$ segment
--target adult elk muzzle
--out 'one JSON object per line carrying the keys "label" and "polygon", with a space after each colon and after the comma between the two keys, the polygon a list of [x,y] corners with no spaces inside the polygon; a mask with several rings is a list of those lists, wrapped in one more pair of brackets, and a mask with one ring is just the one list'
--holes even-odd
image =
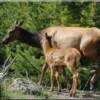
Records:
{"label": "adult elk muzzle", "polygon": [[8,44],[10,41],[10,37],[8,33],[3,39],[2,42],[2,44]]}

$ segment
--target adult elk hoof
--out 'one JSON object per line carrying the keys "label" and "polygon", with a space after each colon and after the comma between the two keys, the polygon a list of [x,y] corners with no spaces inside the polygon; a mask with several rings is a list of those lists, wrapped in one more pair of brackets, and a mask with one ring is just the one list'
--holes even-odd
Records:
{"label": "adult elk hoof", "polygon": [[90,81],[90,90],[93,91],[94,90],[95,80],[92,78]]}

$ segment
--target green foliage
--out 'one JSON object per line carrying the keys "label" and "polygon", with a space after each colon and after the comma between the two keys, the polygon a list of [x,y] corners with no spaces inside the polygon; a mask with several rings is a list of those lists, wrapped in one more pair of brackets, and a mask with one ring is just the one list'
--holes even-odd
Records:
{"label": "green foliage", "polygon": [[[57,25],[64,26],[84,26],[88,27],[93,26],[100,27],[100,17],[100,3],[92,2],[84,2],[78,1],[80,2],[1,2],[0,5],[0,41],[1,41],[3,37],[7,32],[7,28],[8,30],[10,26],[11,27],[15,20],[19,19],[20,20],[24,19],[24,23],[22,27],[32,32],[38,31],[44,28],[51,26],[59,26]],[[41,50],[37,49],[33,47],[30,47],[17,41],[13,43],[11,43],[3,48],[0,47],[0,65],[4,62],[5,58],[10,54],[12,57],[16,56],[16,60],[14,64],[11,66],[10,71],[10,75],[13,77],[28,77],[32,79],[37,82],[39,78],[42,66],[44,62],[44,58]],[[89,71],[86,71],[82,73],[81,74],[82,83],[85,83],[88,78],[87,76],[89,76]],[[45,78],[44,84],[49,84],[50,82],[50,80],[48,72],[47,71]],[[70,76],[70,75],[68,72],[68,80]],[[90,71],[90,66],[88,68]],[[88,62],[84,62],[87,63],[88,65]]]}

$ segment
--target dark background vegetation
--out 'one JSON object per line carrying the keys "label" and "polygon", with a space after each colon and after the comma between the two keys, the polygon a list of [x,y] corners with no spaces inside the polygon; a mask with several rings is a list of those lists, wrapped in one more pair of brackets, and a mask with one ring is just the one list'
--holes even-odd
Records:
{"label": "dark background vegetation", "polygon": [[[0,40],[1,42],[3,37],[7,32],[7,31],[12,25],[16,20],[24,20],[24,23],[22,27],[30,31],[31,32],[39,31],[47,27],[54,26],[74,26],[93,27],[100,27],[100,3],[92,2],[83,2],[79,1],[81,2],[5,2],[0,3]],[[21,77],[28,78],[36,82],[38,82],[39,78],[43,63],[44,63],[44,57],[39,49],[21,43],[17,41],[14,42],[9,44],[2,48],[0,48],[0,66],[1,66],[8,55],[10,54],[12,57],[17,56],[15,63],[10,67],[9,73],[7,77],[11,78]],[[90,71],[92,68],[93,64],[87,60],[83,62],[86,69],[85,71],[81,71],[81,68],[84,68],[79,65],[80,75],[80,85],[79,89],[83,89],[84,86],[87,80],[89,79],[90,75]],[[45,78],[43,82],[44,85],[49,86],[50,84],[49,71],[46,72]],[[68,78],[69,80],[70,78],[70,74],[67,70]],[[64,85],[64,80],[62,77],[62,85]],[[99,88],[99,85],[97,85],[96,88]],[[88,89],[88,86],[85,88]]]}

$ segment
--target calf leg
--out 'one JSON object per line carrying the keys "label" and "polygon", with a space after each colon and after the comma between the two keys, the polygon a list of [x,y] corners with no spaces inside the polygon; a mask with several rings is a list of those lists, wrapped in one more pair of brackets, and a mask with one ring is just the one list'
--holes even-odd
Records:
{"label": "calf leg", "polygon": [[60,92],[61,90],[59,80],[59,72],[57,71],[56,70],[55,75],[57,83],[58,89],[57,91]]}
{"label": "calf leg", "polygon": [[73,97],[75,96],[78,83],[78,76],[79,76],[78,72],[76,68],[76,63],[70,62],[72,63],[69,63],[67,64],[68,68],[73,75],[73,80],[72,87],[70,91],[70,96],[74,96]]}
{"label": "calf leg", "polygon": [[42,68],[42,69],[39,82],[37,83],[40,85],[41,85],[44,75],[48,67],[48,65],[49,64],[45,63]]}
{"label": "calf leg", "polygon": [[78,72],[77,72],[73,74],[73,88],[72,86],[73,90],[71,94],[71,96],[75,96],[78,83]]}

